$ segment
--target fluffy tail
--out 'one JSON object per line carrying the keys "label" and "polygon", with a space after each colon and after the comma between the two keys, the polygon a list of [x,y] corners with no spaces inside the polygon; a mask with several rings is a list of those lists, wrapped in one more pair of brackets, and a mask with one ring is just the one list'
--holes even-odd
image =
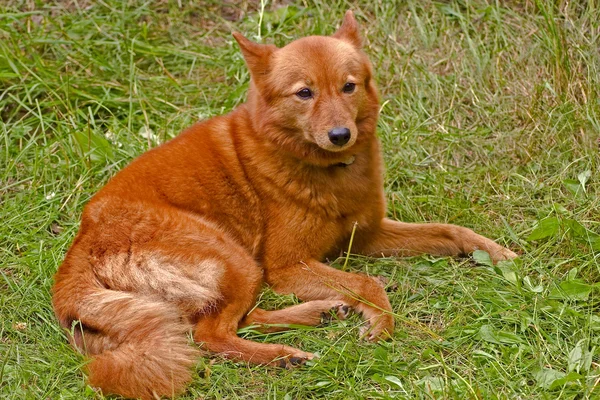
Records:
{"label": "fluffy tail", "polygon": [[[54,301],[56,312],[63,326],[73,331],[71,341],[78,348],[91,357],[91,361],[88,366],[90,384],[101,389],[106,394],[117,394],[131,398],[154,399],[164,396],[174,396],[182,391],[191,378],[190,369],[195,362],[199,351],[188,344],[186,334],[190,326],[182,322],[181,315],[176,306],[140,294],[97,288],[77,300],[75,306],[73,298],[61,304],[61,299],[66,299],[60,292],[60,288],[56,288]],[[72,330],[73,321],[79,321]]]}

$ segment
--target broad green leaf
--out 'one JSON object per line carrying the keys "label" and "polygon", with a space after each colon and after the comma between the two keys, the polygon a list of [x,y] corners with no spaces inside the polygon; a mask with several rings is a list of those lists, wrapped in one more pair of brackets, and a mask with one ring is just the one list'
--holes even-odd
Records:
{"label": "broad green leaf", "polygon": [[513,268],[514,263],[511,261],[500,261],[494,269],[497,273],[501,275],[507,280],[513,284],[517,285],[518,281],[517,275]]}
{"label": "broad green leaf", "polygon": [[577,221],[573,219],[565,219],[564,223],[568,230],[569,235],[574,239],[580,242],[588,244],[595,250],[600,250],[600,235],[596,233],[585,228],[582,224]]}
{"label": "broad green leaf", "polygon": [[585,344],[585,340],[581,340],[577,342],[574,348],[570,351],[568,359],[568,365],[567,370],[570,372],[574,371],[579,372],[581,367],[584,352],[583,345]]}
{"label": "broad green leaf", "polygon": [[522,343],[522,340],[519,336],[509,332],[503,331],[496,331],[492,326],[488,325],[484,325],[480,328],[479,335],[480,339],[490,343],[499,344],[513,344]]}
{"label": "broad green leaf", "polygon": [[585,239],[591,235],[596,235],[596,234],[586,229],[582,224],[577,221],[573,219],[564,219],[564,227],[568,228],[568,232],[571,237],[578,239]]}
{"label": "broad green leaf", "polygon": [[386,376],[385,379],[386,380],[396,385],[402,389],[404,389],[404,387],[400,379],[394,376]]}
{"label": "broad green leaf", "polygon": [[589,321],[590,323],[590,328],[594,331],[600,331],[600,316],[596,315],[590,315]]}
{"label": "broad green leaf", "polygon": [[93,132],[84,133],[84,132],[76,130],[73,134],[83,153],[89,156],[92,161],[97,161],[114,160],[114,154],[111,143],[105,138],[103,136]]}
{"label": "broad green leaf", "polygon": [[588,372],[591,366],[592,361],[595,350],[595,347],[588,351],[587,339],[583,339],[578,341],[574,348],[569,352],[568,361],[568,371],[570,372],[574,371],[578,373]]}
{"label": "broad green leaf", "polygon": [[559,284],[550,292],[549,297],[553,299],[570,300],[577,300],[586,301],[591,293],[593,286],[586,283],[579,279],[575,279],[568,281],[564,281]]}
{"label": "broad green leaf", "polygon": [[429,392],[438,392],[443,390],[445,385],[443,378],[439,377],[426,376],[418,381],[417,380],[417,384],[421,385]]}
{"label": "broad green leaf", "polygon": [[549,389],[555,381],[565,377],[566,373],[549,368],[542,368],[536,371],[533,374],[539,386],[545,389]]}
{"label": "broad green leaf", "polygon": [[592,239],[591,238],[589,242],[593,250],[598,251],[600,251],[600,236],[598,237]]}
{"label": "broad green leaf", "polygon": [[480,328],[479,333],[479,338],[487,342],[497,344],[501,344],[497,337],[496,336],[493,329],[494,328],[489,325],[484,325]]}
{"label": "broad green leaf", "polygon": [[581,372],[587,372],[590,370],[595,352],[596,352],[596,348],[595,346],[590,350],[585,350],[581,362]]}
{"label": "broad green leaf", "polygon": [[521,337],[517,335],[510,332],[502,331],[497,331],[496,334],[501,343],[506,344],[515,344],[522,343],[523,341]]}
{"label": "broad green leaf", "polygon": [[583,376],[575,372],[571,372],[561,378],[559,378],[553,381],[550,385],[548,389],[553,390],[559,388],[563,386],[567,383],[577,381],[583,378]]}
{"label": "broad green leaf", "polygon": [[585,194],[586,191],[586,189],[585,187],[587,182],[591,176],[591,170],[587,170],[579,174],[578,175],[578,179]]}
{"label": "broad green leaf", "polygon": [[526,331],[529,327],[529,326],[534,324],[534,320],[532,316],[528,313],[524,311],[520,313],[520,330],[522,333]]}
{"label": "broad green leaf", "polygon": [[570,214],[568,210],[562,205],[558,203],[554,203],[553,206],[554,209],[558,214],[563,215],[568,215]]}
{"label": "broad green leaf", "polygon": [[490,256],[486,251],[480,250],[475,250],[473,253],[473,258],[477,264],[482,265],[489,266],[493,266],[493,264],[492,260]]}
{"label": "broad green leaf", "polygon": [[544,289],[542,285],[541,284],[535,285],[531,282],[531,278],[529,276],[525,276],[523,279],[523,283],[526,288],[530,291],[536,293],[542,293]]}
{"label": "broad green leaf", "polygon": [[482,350],[476,349],[477,350],[473,350],[472,354],[475,356],[481,356],[493,360],[497,361],[497,358],[493,355],[489,353]]}
{"label": "broad green leaf", "polygon": [[383,346],[377,346],[374,351],[373,353],[374,357],[382,361],[387,361],[388,357],[388,350]]}
{"label": "broad green leaf", "polygon": [[269,32],[271,32],[280,26],[288,22],[295,20],[303,14],[304,10],[296,6],[289,5],[277,8],[275,11],[267,11],[262,14],[262,19],[261,34],[265,35]]}
{"label": "broad green leaf", "polygon": [[526,240],[530,241],[537,240],[549,237],[555,236],[558,231],[560,223],[558,217],[549,217],[539,221],[537,225],[531,233],[526,239]]}
{"label": "broad green leaf", "polygon": [[564,186],[574,195],[577,196],[581,195],[584,191],[579,181],[572,179],[565,179],[563,182]]}
{"label": "broad green leaf", "polygon": [[567,280],[570,281],[575,280],[577,276],[578,272],[578,270],[575,266],[575,268],[570,269],[567,275]]}
{"label": "broad green leaf", "polygon": [[464,18],[462,14],[454,8],[449,5],[441,5],[443,6],[439,6],[439,10],[444,14],[451,17],[455,17],[456,19],[460,19]]}

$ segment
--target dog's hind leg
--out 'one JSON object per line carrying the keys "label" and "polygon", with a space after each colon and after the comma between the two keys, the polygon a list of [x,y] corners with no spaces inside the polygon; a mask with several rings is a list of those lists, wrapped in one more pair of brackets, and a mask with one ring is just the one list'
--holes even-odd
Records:
{"label": "dog's hind leg", "polygon": [[[263,271],[247,251],[218,227],[202,218],[172,208],[156,209],[144,204],[142,209],[127,208],[128,218],[120,218],[111,232],[99,232],[93,240],[100,243],[117,240],[126,244],[120,252],[110,255],[102,254],[104,262],[94,270],[94,274],[107,287],[124,292],[134,292],[174,306],[175,317],[194,326],[194,339],[205,349],[213,353],[220,353],[227,357],[260,364],[276,363],[285,366],[301,363],[306,360],[312,358],[311,354],[291,347],[273,344],[261,344],[239,338],[237,332],[239,323],[255,304],[263,279]],[[182,330],[180,339],[185,342],[185,336]]]}
{"label": "dog's hind leg", "polygon": [[[292,347],[276,344],[266,344],[255,342],[238,337],[237,333],[240,323],[255,304],[257,295],[261,288],[263,272],[250,255],[236,246],[228,246],[228,256],[220,286],[221,298],[215,306],[198,315],[194,335],[194,339],[201,347],[210,352],[232,359],[258,364],[271,364],[283,367],[287,367],[303,363],[307,360],[312,359],[313,355]],[[333,306],[331,302],[326,309],[328,310]]]}
{"label": "dog's hind leg", "polygon": [[282,331],[290,329],[290,325],[295,325],[316,326],[329,321],[334,318],[341,320],[345,319],[351,312],[351,307],[343,301],[339,300],[314,300],[282,309],[269,311],[258,308],[251,311],[244,319],[239,327],[251,326],[255,326],[258,331],[266,333]]}

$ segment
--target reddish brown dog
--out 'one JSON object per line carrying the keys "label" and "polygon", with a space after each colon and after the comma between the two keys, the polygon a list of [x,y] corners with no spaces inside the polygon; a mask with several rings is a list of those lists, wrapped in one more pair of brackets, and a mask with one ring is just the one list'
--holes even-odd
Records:
{"label": "reddish brown dog", "polygon": [[[105,392],[146,399],[179,393],[187,382],[198,351],[187,343],[186,333],[192,326],[194,340],[208,351],[242,361],[262,364],[295,365],[313,357],[310,353],[282,345],[257,343],[236,336],[240,326],[271,324],[319,324],[322,313],[333,310],[343,319],[350,306],[366,319],[364,335],[369,341],[387,337],[395,329],[390,304],[382,286],[369,276],[342,272],[321,262],[347,248],[353,228],[357,224],[352,252],[373,256],[424,254],[461,255],[483,248],[496,260],[514,257],[515,253],[463,227],[443,224],[409,224],[386,219],[380,146],[375,134],[379,104],[371,65],[361,48],[361,40],[353,14],[348,11],[340,29],[331,37],[306,37],[281,48],[253,43],[235,33],[252,76],[247,102],[229,114],[194,125],[173,140],[141,156],[113,178],[86,206],[78,235],[56,275],[53,302],[60,323],[68,332],[73,345],[91,358],[88,381]],[[279,293],[294,293],[305,303],[274,312],[253,308],[264,281]]]}

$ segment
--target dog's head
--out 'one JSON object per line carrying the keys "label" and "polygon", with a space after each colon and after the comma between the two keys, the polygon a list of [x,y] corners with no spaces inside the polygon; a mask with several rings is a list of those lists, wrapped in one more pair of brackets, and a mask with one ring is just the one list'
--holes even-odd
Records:
{"label": "dog's head", "polygon": [[238,33],[233,33],[241,48],[252,78],[248,101],[257,130],[299,157],[311,162],[326,165],[347,158],[356,151],[359,144],[370,141],[374,135],[378,109],[378,95],[372,76],[372,68],[368,59],[361,49],[362,42],[353,13],[348,11],[339,30],[332,37],[312,36],[299,39],[282,48],[254,43]]}

